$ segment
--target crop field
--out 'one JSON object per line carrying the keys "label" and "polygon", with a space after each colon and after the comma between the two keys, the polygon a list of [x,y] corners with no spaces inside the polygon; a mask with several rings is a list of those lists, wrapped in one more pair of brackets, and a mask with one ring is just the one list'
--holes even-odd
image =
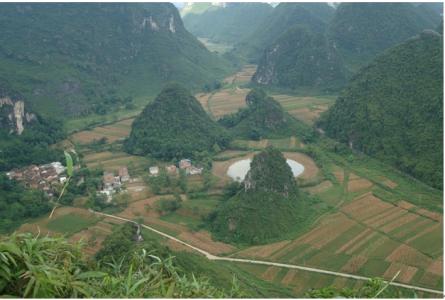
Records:
{"label": "crop field", "polygon": [[256,65],[245,65],[240,71],[235,74],[224,79],[224,83],[230,85],[240,85],[244,84],[249,83],[252,77],[256,71],[257,67]]}
{"label": "crop field", "polygon": [[213,94],[209,97],[207,101],[208,103],[207,108],[210,114],[216,119],[218,119],[225,115],[237,112],[241,108],[246,106],[245,100],[246,96],[250,90],[249,89],[241,88],[237,87],[233,89],[225,89],[217,92]]}
{"label": "crop field", "polygon": [[300,139],[295,136],[290,136],[292,137],[277,139],[262,139],[257,141],[251,140],[235,140],[231,142],[231,147],[237,149],[259,150],[264,149],[268,146],[273,146],[281,150],[288,150],[290,151],[299,149],[304,147],[304,143]]}
{"label": "crop field", "polygon": [[91,130],[87,130],[78,132],[71,135],[71,140],[76,143],[83,144],[87,144],[105,138],[108,143],[113,143],[113,142],[122,140],[128,136],[131,130],[131,125],[134,119],[133,118],[124,120],[108,125],[96,127]]}
{"label": "crop field", "polygon": [[280,103],[284,109],[286,111],[296,118],[300,120],[309,125],[312,125],[322,112],[326,111],[335,101],[335,97],[331,96],[307,97],[296,96],[286,95],[272,95],[274,99]]}
{"label": "crop field", "polygon": [[[442,289],[443,283],[442,267],[443,263],[443,219],[442,214],[425,209],[403,200],[392,202],[384,201],[374,194],[374,182],[336,166],[332,166],[332,174],[338,182],[323,181],[320,185],[304,189],[312,194],[317,195],[328,202],[328,194],[344,200],[336,203],[337,209],[323,216],[303,234],[294,239],[267,245],[250,247],[234,253],[233,256],[255,258],[322,268],[372,277],[376,276],[391,279],[399,270],[400,273],[396,281],[438,289]],[[336,280],[332,277],[322,285],[350,286],[350,281]],[[279,279],[291,286],[297,270]],[[306,288],[318,281],[311,279],[307,282],[298,277],[298,283],[303,282],[302,287]],[[266,273],[265,277],[275,281],[277,277]],[[311,274],[307,276],[320,278],[325,276]],[[379,177],[383,184],[389,179]],[[399,185],[394,181],[393,188]]]}

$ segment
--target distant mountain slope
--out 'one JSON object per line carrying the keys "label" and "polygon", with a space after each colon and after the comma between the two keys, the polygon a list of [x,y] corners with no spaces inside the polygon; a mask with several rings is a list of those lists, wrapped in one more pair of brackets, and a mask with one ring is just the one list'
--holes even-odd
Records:
{"label": "distant mountain slope", "polygon": [[197,152],[210,151],[216,146],[223,148],[229,143],[229,137],[225,130],[213,121],[209,117],[195,97],[191,95],[189,91],[178,84],[169,84],[142,112],[133,122],[131,134],[125,144],[127,151],[134,154],[143,155],[149,154],[155,157],[169,160],[173,158],[180,159],[180,158],[193,157]]}
{"label": "distant mountain slope", "polygon": [[183,18],[185,27],[196,36],[210,39],[211,41],[232,44],[240,42],[247,38],[264,20],[274,9],[268,4],[264,3],[228,3],[224,7],[220,7],[213,9],[209,9],[199,14],[189,13]]}
{"label": "distant mountain slope", "polygon": [[267,47],[259,62],[258,68],[252,79],[255,84],[274,86],[294,90],[302,89],[330,91],[339,89],[346,81],[346,71],[342,60],[338,54],[335,48],[330,45],[323,34],[314,32],[302,26],[296,25],[288,30],[277,39],[271,46]]}
{"label": "distant mountain slope", "polygon": [[200,88],[206,83],[222,77],[228,72],[228,68],[222,60],[210,52],[189,33],[185,30],[177,10],[172,4],[162,3],[138,4],[53,3],[49,4],[38,3],[26,4],[2,3],[0,7],[0,26],[2,30],[0,37],[0,78],[7,78],[14,89],[20,91],[38,112],[56,115],[62,113],[66,116],[82,115],[94,112],[102,114],[123,107],[131,102],[131,97],[153,95],[158,92],[166,81],[171,80],[187,83],[190,88]]}
{"label": "distant mountain slope", "polygon": [[390,163],[401,170],[414,176],[428,184],[442,189],[443,179],[443,37],[434,31],[426,31],[420,35],[390,49],[377,58],[368,66],[364,68],[354,77],[333,106],[320,119],[319,124],[326,132],[330,136],[348,144],[352,147]]}
{"label": "distant mountain slope", "polygon": [[352,70],[356,71],[359,67],[364,65],[384,50],[406,40],[408,38],[420,33],[423,29],[435,29],[438,25],[439,19],[431,16],[431,13],[410,3],[342,3],[338,7],[329,27],[329,37],[334,46],[344,58]]}
{"label": "distant mountain slope", "polygon": [[300,25],[305,26],[315,32],[320,33],[325,31],[327,26],[335,11],[332,7],[325,3],[280,3],[264,21],[256,28],[255,32],[243,41],[236,45],[234,52],[238,52],[243,57],[252,62],[258,61],[265,48],[269,46],[282,34],[290,28],[296,25]]}

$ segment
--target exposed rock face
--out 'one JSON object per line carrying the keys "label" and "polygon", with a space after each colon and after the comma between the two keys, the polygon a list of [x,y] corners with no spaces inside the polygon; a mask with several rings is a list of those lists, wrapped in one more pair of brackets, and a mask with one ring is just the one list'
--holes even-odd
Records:
{"label": "exposed rock face", "polygon": [[6,128],[11,134],[14,133],[21,135],[25,129],[27,124],[37,119],[34,113],[26,112],[25,107],[25,102],[19,98],[12,97],[8,96],[4,96],[0,98],[0,122],[1,128]]}

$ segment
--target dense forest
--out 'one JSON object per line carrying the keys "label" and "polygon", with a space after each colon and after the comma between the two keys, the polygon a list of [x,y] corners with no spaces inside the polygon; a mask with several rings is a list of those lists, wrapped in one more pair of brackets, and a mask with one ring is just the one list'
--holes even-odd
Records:
{"label": "dense forest", "polygon": [[347,77],[345,68],[342,60],[333,46],[329,43],[324,34],[314,32],[306,27],[300,25],[296,25],[283,33],[273,44],[266,48],[259,62],[257,70],[252,79],[254,83],[262,85],[270,85],[293,90],[321,90],[325,92],[338,90],[345,82]]}
{"label": "dense forest", "polygon": [[268,3],[227,3],[223,6],[212,6],[203,12],[197,13],[189,13],[183,17],[185,28],[196,36],[210,39],[211,41],[221,43],[234,44],[242,41],[249,37],[258,26],[263,23],[264,19],[272,12],[273,8]]}
{"label": "dense forest", "polygon": [[[24,220],[37,217],[47,213],[51,210],[51,206],[49,203],[47,198],[42,191],[34,190],[26,188],[18,182],[9,180],[7,176],[3,174],[0,174],[0,233],[7,233],[21,224]],[[1,285],[0,287],[0,294],[1,292]]]}
{"label": "dense forest", "polygon": [[136,119],[132,125],[132,131],[125,145],[127,150],[131,153],[142,155],[150,154],[154,157],[169,160],[174,158],[178,159],[196,157],[198,152],[207,151],[211,152],[215,149],[222,149],[226,147],[230,140],[228,133],[210,118],[196,99],[187,89],[176,83],[172,83],[163,89],[153,102],[149,104]]}
{"label": "dense forest", "polygon": [[210,216],[211,229],[216,238],[229,242],[252,244],[264,243],[268,240],[278,238],[289,232],[298,222],[298,202],[300,198],[297,186],[291,170],[281,152],[269,146],[267,149],[254,156],[250,169],[240,189],[229,199],[220,206],[214,215]]}
{"label": "dense forest", "polygon": [[319,121],[319,126],[325,130],[326,134],[348,144],[353,148],[383,160],[427,183],[437,188],[442,188],[443,178],[443,42],[442,36],[433,31],[427,31],[414,38],[385,52],[368,66],[364,68],[354,77],[335,103]]}
{"label": "dense forest", "polygon": [[233,136],[249,139],[257,140],[265,138],[289,136],[293,134],[299,134],[305,140],[309,140],[313,138],[312,131],[284,111],[280,104],[271,97],[266,94],[264,90],[260,89],[252,89],[248,94],[245,99],[247,107],[241,109],[236,113],[225,116],[217,122],[231,131]]}
{"label": "dense forest", "polygon": [[140,96],[147,97],[158,93],[166,81],[173,80],[188,84],[190,89],[201,89],[205,84],[221,78],[232,70],[230,66],[222,59],[207,50],[193,35],[186,31],[176,8],[170,3],[133,4],[129,3],[87,4],[2,3],[0,7],[0,24],[2,31],[0,38],[0,78],[8,79],[14,89],[22,93],[32,106],[32,110],[42,114],[55,116],[62,113],[66,116],[77,116],[92,113],[103,114],[127,107],[134,107],[133,99]]}
{"label": "dense forest", "polygon": [[325,32],[328,23],[332,17],[335,10],[326,3],[280,3],[264,21],[255,30],[249,37],[234,46],[233,53],[250,62],[257,62],[260,58],[264,50],[269,46],[282,34],[292,27],[296,25],[304,26],[317,33],[321,33]]}

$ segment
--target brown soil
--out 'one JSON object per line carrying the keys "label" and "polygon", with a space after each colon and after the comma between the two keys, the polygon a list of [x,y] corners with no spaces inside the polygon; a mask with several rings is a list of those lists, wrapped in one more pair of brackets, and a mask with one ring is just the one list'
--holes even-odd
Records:
{"label": "brown soil", "polygon": [[417,250],[407,245],[402,244],[391,253],[385,260],[389,262],[397,262],[403,264],[417,267],[426,269],[431,265],[432,259],[425,255],[421,253]]}
{"label": "brown soil", "polygon": [[200,231],[196,232],[184,231],[179,234],[178,238],[192,245],[205,250],[211,253],[216,255],[220,254],[234,251],[236,248],[231,245],[227,244],[221,242],[213,241],[210,235],[207,231]]}
{"label": "brown soil", "polygon": [[266,245],[250,247],[242,251],[237,253],[237,256],[250,257],[254,257],[265,258],[269,257],[274,253],[288,245],[291,241],[282,241],[275,243]]}
{"label": "brown soil", "polygon": [[348,183],[348,187],[347,187],[349,192],[356,192],[362,190],[367,189],[373,186],[373,183],[366,179],[365,178],[351,179],[351,177],[350,176]]}
{"label": "brown soil", "polygon": [[345,205],[341,208],[343,212],[359,220],[363,220],[381,213],[393,207],[393,206],[383,201],[376,197],[370,192],[356,198],[352,202]]}
{"label": "brown soil", "polygon": [[351,248],[346,251],[346,253],[350,255],[352,254],[362,246],[370,240],[377,235],[377,232],[373,231],[373,232],[365,236],[351,247]]}
{"label": "brown soil", "polygon": [[344,170],[339,168],[340,167],[335,167],[335,171],[334,169],[333,174],[336,178],[339,183],[343,183],[344,179]]}
{"label": "brown soil", "polygon": [[380,228],[383,232],[388,233],[393,230],[400,227],[405,225],[411,222],[415,222],[415,221],[418,217],[417,215],[410,213],[408,213],[402,216],[403,217],[398,218],[392,222],[391,222]]}
{"label": "brown soil", "polygon": [[414,205],[406,201],[402,200],[398,202],[397,205],[398,206],[403,209],[408,210],[416,206],[414,206]]}
{"label": "brown soil", "polygon": [[443,220],[443,216],[441,214],[434,212],[429,211],[425,209],[422,208],[417,210],[416,209],[416,213],[420,214],[434,220],[438,222],[442,222]]}
{"label": "brown soil", "polygon": [[427,271],[437,275],[443,276],[443,256],[433,261],[428,268]]}
{"label": "brown soil", "polygon": [[409,242],[413,241],[418,238],[435,230],[439,227],[439,228],[443,227],[443,224],[441,223],[439,223],[425,229],[421,232],[410,238],[406,240],[406,243],[411,243]]}
{"label": "brown soil", "polygon": [[289,270],[283,278],[281,282],[282,284],[287,285],[291,284],[294,280],[297,274],[297,270]]}
{"label": "brown soil", "polygon": [[405,283],[409,283],[414,276],[418,270],[416,267],[408,266],[402,264],[396,263],[392,263],[385,272],[383,276],[383,277],[387,279],[392,279],[400,270],[400,272],[396,279],[395,280],[399,282]]}
{"label": "brown soil", "polygon": [[265,280],[272,281],[280,270],[280,268],[278,267],[270,266],[272,267],[268,267],[266,271],[261,275],[261,278]]}
{"label": "brown soil", "polygon": [[315,121],[319,118],[320,114],[327,110],[329,106],[325,105],[319,105],[315,108],[302,108],[290,110],[288,112],[295,117],[305,123],[309,125],[313,125]]}
{"label": "brown soil", "polygon": [[220,118],[225,115],[237,112],[241,108],[246,106],[245,99],[246,96],[250,90],[248,89],[236,89],[234,90],[224,90],[217,92],[208,100],[211,113],[216,119]]}
{"label": "brown soil", "polygon": [[342,272],[351,273],[355,273],[367,262],[368,258],[363,256],[353,256],[341,269]]}
{"label": "brown soil", "polygon": [[323,192],[327,190],[333,186],[331,182],[332,181],[326,180],[315,186],[309,187],[302,189],[312,194],[317,194]]}
{"label": "brown soil", "polygon": [[392,213],[390,214],[386,214],[384,217],[380,218],[369,224],[369,226],[376,228],[377,228],[395,220],[396,220],[402,216],[402,215],[406,214],[406,210],[395,208],[397,209],[391,209]]}
{"label": "brown soil", "polygon": [[321,249],[325,245],[332,241],[356,224],[355,222],[347,217],[340,213],[335,213],[323,219],[323,222],[317,227],[304,235],[298,239],[298,242],[301,243],[309,244],[316,248]]}
{"label": "brown soil", "polygon": [[357,242],[371,234],[372,230],[369,228],[367,228],[359,234],[345,244],[336,251],[336,254],[342,253]]}

